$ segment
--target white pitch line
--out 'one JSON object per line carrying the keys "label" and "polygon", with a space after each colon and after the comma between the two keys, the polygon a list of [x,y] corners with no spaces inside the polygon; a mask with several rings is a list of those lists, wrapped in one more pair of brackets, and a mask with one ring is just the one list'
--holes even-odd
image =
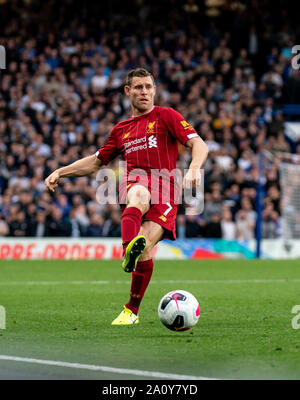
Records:
{"label": "white pitch line", "polygon": [[[152,280],[150,284],[220,284],[248,284],[255,283],[253,284],[262,283],[299,283],[300,279],[290,279],[259,279],[237,280],[177,280]],[[120,284],[124,284],[128,285],[129,281],[127,280],[105,281],[100,280],[98,281],[4,281],[0,282],[0,286],[21,285],[27,285],[31,286],[36,285],[101,285]]]}
{"label": "white pitch line", "polygon": [[115,368],[111,367],[94,365],[75,363],[65,362],[59,361],[45,360],[30,358],[17,357],[13,356],[0,355],[0,360],[9,361],[21,362],[35,364],[78,369],[82,369],[86,370],[107,372],[117,374],[122,374],[138,376],[157,378],[165,379],[184,380],[215,380],[218,378],[212,378],[197,376],[174,374],[154,371],[150,371],[129,369]]}

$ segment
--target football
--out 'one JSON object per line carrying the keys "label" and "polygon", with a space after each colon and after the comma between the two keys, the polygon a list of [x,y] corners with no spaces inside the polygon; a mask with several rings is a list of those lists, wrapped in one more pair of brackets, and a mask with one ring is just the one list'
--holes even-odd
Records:
{"label": "football", "polygon": [[198,322],[200,315],[200,307],[198,302],[196,298],[190,293],[186,291],[182,290],[175,290],[170,292],[163,296],[159,303],[158,310],[158,315],[161,322],[169,329],[175,331],[185,331],[190,329]]}

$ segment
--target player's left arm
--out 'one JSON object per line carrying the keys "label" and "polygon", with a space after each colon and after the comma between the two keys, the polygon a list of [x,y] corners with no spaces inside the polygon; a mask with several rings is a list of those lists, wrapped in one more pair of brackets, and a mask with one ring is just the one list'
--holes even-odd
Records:
{"label": "player's left arm", "polygon": [[191,188],[191,187],[200,185],[201,181],[201,169],[205,162],[208,154],[208,147],[200,137],[196,131],[184,118],[180,113],[171,108],[161,108],[161,113],[162,119],[165,123],[171,135],[177,139],[182,144],[192,149],[192,160],[183,181],[183,187]]}
{"label": "player's left arm", "polygon": [[183,183],[183,187],[190,188],[196,186],[200,186],[201,182],[201,171],[200,171],[206,160],[209,152],[208,148],[204,141],[199,137],[194,137],[188,140],[185,145],[190,148],[191,148],[192,152],[192,159],[187,172],[184,178]]}

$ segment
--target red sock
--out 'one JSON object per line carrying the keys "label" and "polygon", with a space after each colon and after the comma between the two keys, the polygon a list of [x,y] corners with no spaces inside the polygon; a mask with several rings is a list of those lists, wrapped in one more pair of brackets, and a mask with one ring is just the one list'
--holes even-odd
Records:
{"label": "red sock", "polygon": [[152,275],[153,269],[153,261],[154,260],[150,259],[145,261],[140,261],[137,263],[136,270],[132,274],[132,280],[130,294],[130,298],[129,302],[124,305],[131,310],[134,314],[138,314],[139,307],[145,292],[149,284]]}
{"label": "red sock", "polygon": [[127,245],[132,239],[138,235],[141,226],[142,218],[142,213],[138,208],[134,207],[127,207],[124,211],[121,218],[121,232],[123,244],[123,256]]}

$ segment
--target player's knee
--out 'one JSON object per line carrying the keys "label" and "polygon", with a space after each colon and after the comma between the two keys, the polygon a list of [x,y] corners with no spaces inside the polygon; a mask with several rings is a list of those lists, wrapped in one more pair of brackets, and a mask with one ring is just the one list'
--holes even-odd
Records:
{"label": "player's knee", "polygon": [[145,188],[141,186],[136,186],[131,189],[128,194],[128,207],[135,207],[141,210],[142,214],[144,214],[149,210],[150,206],[150,195],[149,191]]}
{"label": "player's knee", "polygon": [[139,209],[142,213],[143,216],[150,208],[150,205],[148,204],[144,204],[140,202],[136,201],[138,202],[132,201],[134,202],[129,202],[127,206],[128,207],[135,207]]}

